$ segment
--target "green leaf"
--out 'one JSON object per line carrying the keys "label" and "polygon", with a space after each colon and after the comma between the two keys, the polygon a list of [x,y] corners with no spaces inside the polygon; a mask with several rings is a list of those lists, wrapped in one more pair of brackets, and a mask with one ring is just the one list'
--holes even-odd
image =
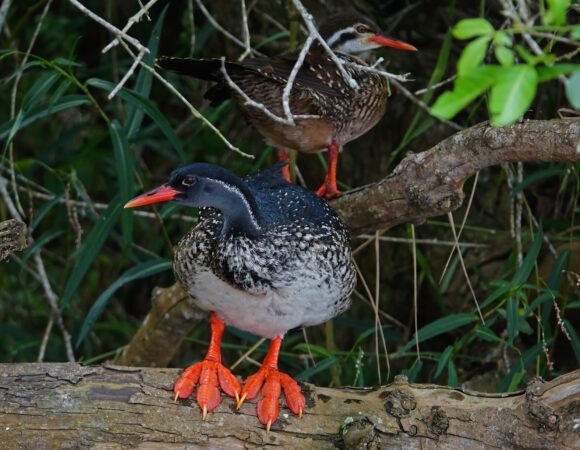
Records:
{"label": "green leaf", "polygon": [[[522,358],[516,362],[508,373],[503,379],[498,388],[498,392],[512,391],[515,390],[525,374],[525,370],[535,359],[542,350],[543,342],[538,342],[524,354]],[[546,340],[546,345],[548,349],[551,344],[552,340],[551,338]]]}
{"label": "green leaf", "polygon": [[[120,199],[122,203],[126,202],[132,197],[134,190],[133,174],[134,170],[134,166],[132,154],[124,130],[116,120],[110,123],[109,128],[113,146],[115,158],[115,168],[117,171],[117,175]],[[131,245],[133,230],[133,220],[134,216],[132,211],[124,210],[122,214],[123,250],[127,251]]]}
{"label": "green leaf", "polygon": [[485,326],[480,326],[476,331],[476,335],[482,339],[488,342],[494,342],[505,343],[504,340],[499,337],[489,328]]}
{"label": "green leaf", "polygon": [[512,287],[517,288],[521,285],[526,282],[530,275],[536,262],[539,252],[541,248],[543,237],[543,229],[538,229],[533,242],[521,266],[516,273],[512,281]]}
{"label": "green leaf", "polygon": [[[142,110],[152,119],[175,149],[182,163],[187,160],[181,142],[173,130],[172,126],[153,103],[149,99],[145,98],[140,94],[127,88],[122,88],[117,95],[122,99]],[[85,84],[110,92],[114,89],[115,84],[105,80],[93,78],[88,80]]]}
{"label": "green leaf", "polygon": [[566,94],[569,102],[576,110],[580,110],[580,71],[575,71],[566,82]]}
{"label": "green leaf", "polygon": [[113,228],[118,221],[123,209],[122,204],[117,195],[111,202],[109,206],[100,217],[81,245],[78,253],[79,257],[68,278],[61,301],[61,311],[66,308],[76,293],[79,286],[90,266],[96,257]]}
{"label": "green leaf", "polygon": [[318,363],[314,366],[307,369],[302,372],[294,378],[298,381],[306,381],[316,374],[328,369],[336,364],[340,361],[336,358],[331,356],[331,358],[327,358]]}
{"label": "green leaf", "polygon": [[107,305],[110,299],[114,294],[118,290],[123,286],[128,283],[135,280],[148,277],[164,271],[170,270],[172,265],[171,261],[163,260],[153,260],[141,263],[125,272],[101,294],[92,306],[87,315],[83,323],[76,341],[76,348],[80,345],[86,337],[93,325],[100,316]]}
{"label": "green leaf", "polygon": [[479,67],[465,75],[458,77],[455,82],[454,89],[444,93],[438,98],[431,110],[432,115],[446,119],[452,118],[476,98],[485,92],[497,79],[503,69],[499,66],[493,65],[485,65]]}
{"label": "green leaf", "polygon": [[477,67],[481,65],[486,55],[488,49],[491,36],[481,36],[470,43],[465,47],[458,62],[457,69],[460,76],[468,73]]}
{"label": "green leaf", "polygon": [[72,95],[62,97],[58,103],[45,106],[39,107],[25,113],[21,117],[4,123],[0,128],[0,140],[7,138],[11,132],[14,125],[17,125],[12,134],[14,134],[35,122],[46,117],[62,111],[68,109],[90,104],[91,102],[83,95]]}
{"label": "green leaf", "polygon": [[571,344],[578,364],[580,364],[580,340],[577,332],[572,325],[567,319],[563,320],[564,325],[570,336],[571,340]]}
{"label": "green leaf", "polygon": [[434,378],[438,378],[441,374],[445,367],[446,367],[450,357],[453,350],[453,346],[447,346],[441,355],[438,362],[435,373]]}
{"label": "green leaf", "polygon": [[562,75],[568,75],[575,72],[580,71],[580,64],[557,64],[559,65],[547,66],[540,66],[536,68],[538,75],[538,82],[546,82],[556,78]]}
{"label": "green leaf", "polygon": [[333,357],[333,354],[325,348],[325,347],[313,344],[299,343],[293,347],[293,350],[300,351],[308,353],[312,353],[312,355],[317,355],[329,358]]}
{"label": "green leaf", "polygon": [[573,28],[573,29],[570,33],[570,37],[577,40],[580,40],[580,25]]}
{"label": "green leaf", "polygon": [[46,93],[56,82],[61,76],[58,72],[47,72],[40,74],[40,75],[34,84],[24,97],[22,103],[22,109],[27,110],[41,102],[43,100]]}
{"label": "green leaf", "polygon": [[514,57],[514,52],[510,49],[502,45],[498,45],[500,46],[495,46],[494,51],[496,58],[500,63],[503,67],[509,67],[513,65],[515,56]]}
{"label": "green leaf", "polygon": [[458,379],[456,367],[454,362],[450,360],[448,364],[448,386],[453,387],[457,387],[458,383]]}
{"label": "green leaf", "polygon": [[495,30],[491,23],[485,19],[481,18],[473,18],[471,19],[465,19],[458,22],[453,28],[452,32],[454,37],[461,40],[470,39],[479,36],[489,34],[491,35]]}
{"label": "green leaf", "polygon": [[417,378],[423,366],[423,361],[418,359],[416,359],[411,367],[402,371],[403,375],[407,376],[409,382],[414,382]]}
{"label": "green leaf", "polygon": [[546,25],[564,25],[566,22],[566,12],[571,3],[571,0],[547,0],[548,9],[546,13],[543,18]]}
{"label": "green leaf", "polygon": [[508,332],[508,344],[512,345],[519,332],[518,323],[518,301],[516,297],[512,298],[509,298],[506,303],[506,317]]}
{"label": "green leaf", "polygon": [[491,90],[490,101],[490,107],[492,118],[492,125],[497,127],[507,125],[515,122],[524,114],[533,100],[536,92],[538,79],[536,70],[532,67],[522,64],[503,69],[505,71],[501,78],[494,84]]}
{"label": "green leaf", "polygon": [[[479,320],[477,315],[468,313],[459,313],[450,315],[437,320],[421,328],[418,332],[418,340],[421,342],[471,323],[475,322]],[[399,352],[402,353],[407,351],[414,346],[416,341],[415,336],[414,335],[410,340]]]}
{"label": "green leaf", "polygon": [[[150,52],[143,59],[143,63],[153,67],[158,50],[161,32],[165,15],[169,5],[166,5],[159,17],[152,31],[147,47]],[[128,140],[132,140],[136,135],[141,126],[144,114],[143,110],[132,103],[127,111],[127,119],[124,125],[124,129]],[[145,68],[141,67],[135,83],[134,91],[144,98],[149,98],[152,84],[152,80],[153,74]]]}
{"label": "green leaf", "polygon": [[507,33],[503,31],[497,31],[494,35],[493,40],[493,44],[496,46],[500,46],[511,47],[513,43],[513,40],[512,35]]}
{"label": "green leaf", "polygon": [[514,199],[519,193],[529,186],[535,183],[544,179],[549,178],[553,176],[561,176],[565,175],[568,171],[568,169],[564,167],[548,167],[548,168],[535,172],[527,176],[521,183],[514,185],[512,190],[510,193],[510,199]]}

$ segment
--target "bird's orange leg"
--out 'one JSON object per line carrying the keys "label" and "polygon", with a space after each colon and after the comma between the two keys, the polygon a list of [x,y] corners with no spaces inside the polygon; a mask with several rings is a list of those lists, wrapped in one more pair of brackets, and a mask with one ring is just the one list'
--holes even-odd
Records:
{"label": "bird's orange leg", "polygon": [[221,362],[221,354],[220,345],[225,325],[215,312],[211,312],[211,335],[209,348],[204,360],[189,367],[183,372],[174,385],[175,400],[186,398],[192,395],[196,384],[198,384],[196,399],[202,412],[202,418],[205,419],[207,413],[212,411],[221,403],[221,397],[218,385],[223,392],[239,401],[241,386],[239,382],[228,369]]}
{"label": "bird's orange leg", "polygon": [[280,161],[285,161],[288,163],[282,170],[282,174],[285,179],[290,183],[293,181],[291,181],[290,170],[290,155],[288,149],[278,148],[277,151],[277,156]]}
{"label": "bird's orange leg", "polygon": [[328,147],[328,168],[323,185],[315,192],[317,196],[326,198],[327,199],[331,199],[341,195],[342,192],[337,188],[336,179],[337,163],[340,150],[340,145],[334,139]]}
{"label": "bird's orange leg", "polygon": [[279,412],[279,398],[282,390],[283,390],[288,408],[294,413],[301,416],[306,404],[306,401],[297,382],[293,380],[290,376],[278,370],[278,358],[282,341],[282,337],[277,337],[272,340],[267,354],[258,372],[247,379],[241,392],[241,397],[238,403],[238,409],[246,399],[250,400],[256,397],[261,390],[262,397],[257,404],[257,414],[260,422],[266,426],[268,432],[272,424],[277,419]]}

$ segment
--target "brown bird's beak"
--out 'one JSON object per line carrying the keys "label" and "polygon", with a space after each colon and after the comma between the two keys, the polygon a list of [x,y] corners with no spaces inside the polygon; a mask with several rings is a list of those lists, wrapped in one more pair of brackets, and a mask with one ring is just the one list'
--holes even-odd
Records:
{"label": "brown bird's beak", "polygon": [[166,185],[163,185],[155,189],[144,194],[138,196],[134,198],[125,204],[123,208],[130,208],[142,206],[151,204],[156,203],[168,201],[172,200],[180,192]]}
{"label": "brown bird's beak", "polygon": [[389,38],[379,34],[367,38],[370,39],[369,40],[381,45],[390,47],[402,50],[411,51],[417,51],[417,48],[412,45],[400,40]]}

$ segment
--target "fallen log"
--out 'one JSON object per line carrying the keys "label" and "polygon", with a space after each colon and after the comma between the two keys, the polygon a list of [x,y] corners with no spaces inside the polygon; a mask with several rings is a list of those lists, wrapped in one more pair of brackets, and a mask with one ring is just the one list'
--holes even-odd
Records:
{"label": "fallen log", "polygon": [[173,402],[172,385],[179,373],[177,369],[136,368],[117,366],[84,366],[73,363],[30,363],[26,364],[0,364],[0,440],[2,449],[89,448],[121,449],[125,448],[170,449],[212,448],[225,450],[246,448],[355,449],[417,449],[434,448],[457,449],[563,449],[580,448],[580,371],[571,372],[549,382],[533,379],[526,390],[507,394],[487,394],[433,385],[409,384],[404,376],[398,376],[393,384],[376,389],[322,388],[307,384],[303,385],[308,406],[301,420],[284,408],[268,434],[255,416],[255,402],[246,402],[238,412],[233,399],[225,397],[220,406],[203,422],[199,409],[192,400]]}

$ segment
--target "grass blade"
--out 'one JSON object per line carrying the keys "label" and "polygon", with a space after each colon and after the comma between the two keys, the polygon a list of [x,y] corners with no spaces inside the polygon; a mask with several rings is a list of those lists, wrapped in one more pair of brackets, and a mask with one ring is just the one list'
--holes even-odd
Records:
{"label": "grass blade", "polygon": [[[111,136],[115,158],[115,168],[117,171],[117,175],[120,199],[123,204],[132,197],[134,190],[133,174],[134,170],[134,164],[132,154],[124,130],[117,121],[112,121],[109,126],[109,131]],[[123,250],[127,251],[131,244],[132,240],[134,216],[132,211],[124,210],[122,216]]]}
{"label": "grass blade", "polygon": [[172,263],[167,260],[154,260],[144,262],[128,270],[124,273],[101,294],[90,309],[83,323],[75,344],[77,348],[83,342],[93,325],[100,316],[107,305],[110,299],[116,291],[126,284],[132,281],[154,275],[171,269]]}
{"label": "grass blade", "polygon": [[[172,126],[169,122],[152,102],[137,92],[123,87],[118,93],[117,96],[132,105],[141,110],[152,119],[174,148],[178,154],[180,161],[185,163],[186,159],[181,142],[173,130]],[[100,79],[93,78],[85,82],[89,85],[110,92],[115,88],[116,84]]]}
{"label": "grass blade", "polygon": [[[143,62],[149,66],[153,66],[158,50],[161,32],[168,5],[166,5],[159,17],[153,29],[149,40],[147,46],[150,52],[143,58]],[[127,119],[124,125],[124,130],[128,140],[132,140],[136,135],[141,126],[144,115],[143,110],[132,103],[128,109]],[[145,68],[141,67],[135,83],[134,91],[143,97],[148,99],[150,94],[153,74]]]}
{"label": "grass blade", "polygon": [[79,257],[70,274],[67,280],[61,302],[61,311],[66,308],[75,294],[83,278],[102,247],[106,239],[119,219],[123,208],[123,203],[116,196],[107,209],[100,217],[95,225],[81,245],[78,253]]}
{"label": "grass blade", "polygon": [[[437,320],[421,328],[418,332],[418,337],[419,343],[434,337],[448,332],[468,324],[479,320],[477,314],[464,313],[460,313],[447,316]],[[415,335],[410,340],[398,353],[403,353],[407,351],[415,345]]]}

